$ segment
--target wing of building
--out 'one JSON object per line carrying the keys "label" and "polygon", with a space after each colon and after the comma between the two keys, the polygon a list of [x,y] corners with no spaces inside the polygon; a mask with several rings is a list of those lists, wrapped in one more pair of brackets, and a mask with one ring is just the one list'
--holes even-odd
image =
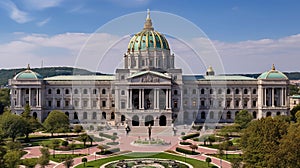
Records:
{"label": "wing of building", "polygon": [[124,56],[124,67],[116,70],[115,75],[83,75],[44,77],[30,69],[20,72],[14,78],[9,80],[11,91],[11,111],[21,115],[26,104],[30,105],[33,116],[43,121],[52,110],[60,110],[69,116],[70,122],[86,124],[86,123],[109,124],[113,125],[126,123],[133,126],[145,126],[150,124],[154,126],[169,126],[173,124],[183,124],[211,122],[220,123],[232,123],[240,110],[245,109],[252,114],[255,119],[268,116],[283,115],[289,115],[288,87],[289,81],[287,77],[273,66],[270,70],[261,74],[257,79],[243,76],[215,75],[213,68],[209,67],[204,75],[183,75],[181,69],[174,66],[175,56],[171,52],[166,36],[153,29],[150,13],[148,13],[143,29],[134,35],[129,42],[127,50]]}

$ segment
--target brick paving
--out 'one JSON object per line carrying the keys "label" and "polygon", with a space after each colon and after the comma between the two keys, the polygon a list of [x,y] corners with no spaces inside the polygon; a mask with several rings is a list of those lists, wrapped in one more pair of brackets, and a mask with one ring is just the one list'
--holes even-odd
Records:
{"label": "brick paving", "polygon": [[[164,145],[166,146],[158,145],[157,146],[153,145],[149,146],[145,145],[135,145],[131,143],[139,138],[142,139],[148,139],[148,133],[146,127],[142,128],[135,128],[126,136],[124,129],[119,128],[118,130],[112,130],[108,132],[111,134],[116,131],[119,137],[118,142],[119,140],[120,144],[113,147],[119,147],[122,151],[145,152],[160,152],[168,150],[175,150],[178,146],[182,148],[188,149],[190,150],[189,146],[184,146],[179,144],[179,136],[172,136],[173,133],[170,127],[161,128],[155,127],[152,130],[152,138],[156,139],[157,138],[165,140],[167,142],[172,143],[169,145]],[[205,155],[208,154],[214,154],[218,152],[218,150],[199,146],[199,147],[196,151],[202,153],[199,155],[186,155],[182,154],[183,157],[187,157],[192,158],[199,160],[205,161],[206,157],[210,157],[212,159],[212,163],[220,167],[221,163],[223,168],[230,168],[231,166],[229,162],[210,156]],[[95,146],[85,149],[74,150],[74,155],[75,154],[87,154],[86,158],[90,161],[101,158],[108,157],[106,156],[95,155],[95,151],[96,152],[100,150],[96,147],[98,146]],[[40,151],[41,145],[36,147],[26,147],[25,149],[28,153],[21,158],[36,158],[41,155]],[[64,165],[62,163],[58,163],[51,161],[49,165],[45,168],[64,168]],[[74,167],[81,163],[82,156],[78,158],[74,158]],[[56,154],[72,154],[73,151],[55,151]],[[228,154],[237,154],[242,153],[239,151],[228,151]],[[110,140],[106,140],[97,144],[105,144],[106,142],[110,142]],[[51,155],[52,154],[53,150],[50,150]],[[183,131],[188,131],[187,129]]]}

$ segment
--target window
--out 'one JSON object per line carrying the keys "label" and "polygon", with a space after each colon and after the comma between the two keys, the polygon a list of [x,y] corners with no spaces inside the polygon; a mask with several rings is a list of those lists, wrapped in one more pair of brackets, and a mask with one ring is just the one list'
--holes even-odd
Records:
{"label": "window", "polygon": [[235,106],[238,107],[239,107],[240,101],[238,100],[235,101]]}
{"label": "window", "polygon": [[229,108],[231,103],[231,100],[227,100],[226,103],[226,107]]}
{"label": "window", "polygon": [[200,93],[203,94],[205,94],[205,90],[203,89],[201,89]]}
{"label": "window", "polygon": [[78,116],[77,112],[74,112],[74,120],[78,120]]}
{"label": "window", "polygon": [[111,106],[114,107],[115,107],[115,102],[113,100]]}
{"label": "window", "polygon": [[279,116],[281,115],[281,112],[277,112],[276,115]]}
{"label": "window", "polygon": [[87,94],[88,93],[87,89],[84,89],[83,92],[83,94]]}
{"label": "window", "polygon": [[202,112],[201,113],[201,119],[205,119],[206,117],[206,115],[204,111]]}
{"label": "window", "polygon": [[205,101],[203,100],[200,101],[202,107],[205,106]]}
{"label": "window", "polygon": [[102,101],[102,107],[106,107],[106,101]]}
{"label": "window", "polygon": [[252,104],[254,108],[255,107],[258,106],[255,104],[257,104],[256,100],[253,100]]}
{"label": "window", "polygon": [[256,119],[257,117],[257,113],[254,111],[252,114],[253,118]]}
{"label": "window", "polygon": [[88,105],[88,101],[83,101],[83,107],[87,107]]}
{"label": "window", "polygon": [[177,95],[178,93],[178,91],[176,90],[174,90],[174,95]]}
{"label": "window", "polygon": [[87,119],[87,112],[83,112],[83,119]]}
{"label": "window", "polygon": [[65,106],[68,107],[69,105],[69,101],[67,99],[65,102]]}
{"label": "window", "polygon": [[26,94],[29,94],[29,89],[26,89],[25,93],[26,91]]}
{"label": "window", "polygon": [[75,108],[76,107],[78,107],[78,103],[79,105],[78,101],[74,101]]}
{"label": "window", "polygon": [[125,78],[125,76],[123,75],[121,75],[121,80],[124,80]]}
{"label": "window", "polygon": [[184,89],[183,92],[185,94],[187,94],[187,89]]}
{"label": "window", "polygon": [[236,89],[235,92],[235,94],[239,94],[239,89]]}
{"label": "window", "polygon": [[74,92],[74,94],[78,94],[78,89],[75,89]]}
{"label": "window", "polygon": [[122,101],[121,104],[121,109],[125,109],[125,102]]}
{"label": "window", "polygon": [[52,105],[52,101],[48,101],[48,107],[51,107]]}
{"label": "window", "polygon": [[93,101],[92,105],[93,107],[97,107],[97,101]]}
{"label": "window", "polygon": [[115,90],[113,88],[111,91],[112,94],[115,94]]}
{"label": "window", "polygon": [[213,89],[210,89],[210,94],[213,94]]}
{"label": "window", "polygon": [[223,111],[219,111],[218,116],[218,117],[220,120],[223,119],[222,112]]}
{"label": "window", "polygon": [[93,94],[97,94],[97,89],[93,89]]}
{"label": "window", "polygon": [[60,94],[60,89],[57,89],[56,92],[56,94]]}
{"label": "window", "polygon": [[218,94],[222,94],[222,89],[218,89]]}
{"label": "window", "polygon": [[226,115],[226,119],[231,119],[231,112],[229,110]]}
{"label": "window", "polygon": [[193,100],[192,105],[194,107],[196,107],[196,100]]}
{"label": "window", "polygon": [[248,94],[248,89],[244,89],[244,94]]}
{"label": "window", "polygon": [[243,106],[246,107],[248,106],[248,100],[244,100],[244,102]]}
{"label": "window", "polygon": [[174,100],[174,108],[178,108],[178,101],[176,100]]}
{"label": "window", "polygon": [[196,89],[193,89],[192,92],[192,94],[196,94]]}
{"label": "window", "polygon": [[102,89],[102,94],[106,94],[106,89]]}
{"label": "window", "polygon": [[65,94],[69,94],[69,89],[66,89],[65,92]]}
{"label": "window", "polygon": [[92,119],[97,119],[97,113],[95,112],[93,112]]}
{"label": "window", "polygon": [[214,112],[212,111],[210,111],[210,119],[214,119]]}
{"label": "window", "polygon": [[121,92],[121,95],[125,95],[125,91],[123,89]]}
{"label": "window", "polygon": [[114,120],[115,118],[115,113],[113,111],[111,114],[111,120]]}
{"label": "window", "polygon": [[106,119],[106,112],[102,112],[102,119]]}
{"label": "window", "polygon": [[48,89],[48,94],[52,94],[52,90],[50,89]]}
{"label": "window", "polygon": [[62,106],[59,104],[61,104],[59,99],[57,102],[57,107],[58,107]]}
{"label": "window", "polygon": [[227,89],[226,93],[229,94],[231,94],[231,90],[229,89]]}
{"label": "window", "polygon": [[197,112],[193,112],[193,119],[195,120],[197,116]]}
{"label": "window", "polygon": [[255,89],[253,89],[252,93],[255,94],[257,94],[257,90]]}

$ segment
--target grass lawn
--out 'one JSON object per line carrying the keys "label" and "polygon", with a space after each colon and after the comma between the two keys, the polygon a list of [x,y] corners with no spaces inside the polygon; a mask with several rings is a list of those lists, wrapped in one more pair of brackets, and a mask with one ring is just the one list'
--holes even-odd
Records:
{"label": "grass lawn", "polygon": [[79,154],[81,155],[75,154],[55,154],[55,159],[51,153],[50,157],[50,160],[57,162],[63,162],[65,159],[70,157],[73,158],[84,156],[86,155],[83,154]]}
{"label": "grass lawn", "polygon": [[[215,149],[219,149],[219,144],[206,145],[202,145],[202,143],[200,146],[211,148]],[[227,151],[234,151],[238,149],[238,147],[236,146],[231,146],[233,147],[229,147]],[[225,153],[225,150],[224,151]]]}
{"label": "grass lawn", "polygon": [[[228,160],[226,161],[232,162],[234,158],[235,159],[243,159],[241,158],[243,157],[238,154],[228,154],[226,159],[226,157],[225,153],[222,157],[223,160]],[[210,155],[218,158],[220,158],[218,154],[212,154]]]}
{"label": "grass lawn", "polygon": [[[51,144],[51,143],[53,139],[47,139],[45,140],[41,140],[33,142],[31,142],[32,146],[46,146],[50,148],[51,149],[52,149]],[[83,149],[89,147],[90,147],[90,143],[86,143],[86,147],[84,147],[83,143],[79,144],[74,144],[74,149]],[[60,145],[63,141],[64,140],[58,139],[60,143]],[[56,148],[56,150],[64,150],[62,149]],[[68,144],[71,145],[71,143]],[[68,149],[71,150],[73,149]]]}
{"label": "grass lawn", "polygon": [[[195,168],[206,168],[208,163],[194,159],[188,158],[183,157],[166,153],[144,153],[135,152],[131,153],[122,155],[114,156],[108,158],[100,159],[86,163],[86,167],[92,168],[90,167],[100,168],[98,167],[108,162],[114,161],[117,160],[129,159],[140,158],[154,158],[169,159],[182,161],[190,164]],[[82,163],[79,165],[75,167],[77,168],[84,168]]]}

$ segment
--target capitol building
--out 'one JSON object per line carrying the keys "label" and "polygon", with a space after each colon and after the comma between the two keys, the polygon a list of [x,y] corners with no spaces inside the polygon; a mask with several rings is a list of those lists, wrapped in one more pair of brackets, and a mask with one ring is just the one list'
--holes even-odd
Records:
{"label": "capitol building", "polygon": [[209,122],[213,122],[222,124],[234,122],[235,117],[240,110],[245,109],[256,119],[269,116],[284,115],[289,115],[288,87],[290,79],[272,65],[269,71],[263,72],[257,79],[244,76],[228,75],[217,75],[211,66],[207,68],[207,72],[199,72],[205,75],[185,75],[179,67],[174,67],[176,56],[172,52],[165,36],[153,28],[152,21],[148,12],[143,29],[131,38],[124,56],[120,53],[120,57],[124,57],[124,68],[116,69],[114,75],[79,75],[44,77],[30,69],[30,67],[14,76],[9,82],[11,93],[11,112],[18,114],[22,113],[26,104],[30,105],[32,115],[43,122],[52,110],[60,110],[68,116],[71,123],[92,124],[127,124],[131,126],[170,126],[174,124],[188,124],[192,123],[201,124]]}

